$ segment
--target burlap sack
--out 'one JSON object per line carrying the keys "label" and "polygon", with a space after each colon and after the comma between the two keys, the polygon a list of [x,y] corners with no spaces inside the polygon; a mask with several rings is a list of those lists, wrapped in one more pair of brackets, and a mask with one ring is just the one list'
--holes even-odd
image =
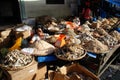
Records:
{"label": "burlap sack", "polygon": [[104,53],[108,52],[109,49],[108,46],[102,43],[96,39],[92,40],[91,40],[87,42],[83,45],[83,48],[87,51],[92,52],[98,54]]}
{"label": "burlap sack", "polygon": [[54,52],[55,48],[53,45],[43,40],[39,40],[41,41],[37,41],[34,43],[34,47],[35,49],[33,53],[32,52],[33,55],[42,56],[52,54]]}
{"label": "burlap sack", "polygon": [[5,39],[6,37],[7,39],[7,35],[8,37],[11,31],[11,29],[7,29],[9,30],[5,30],[0,32],[0,36]]}

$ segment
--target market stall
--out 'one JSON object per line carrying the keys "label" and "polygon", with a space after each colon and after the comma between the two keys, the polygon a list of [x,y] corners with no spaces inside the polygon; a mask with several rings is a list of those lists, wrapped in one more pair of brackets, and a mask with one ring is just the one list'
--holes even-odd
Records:
{"label": "market stall", "polygon": [[[80,69],[80,71],[81,72],[75,73],[70,69],[71,70],[65,73],[67,74],[62,75],[62,76],[66,76],[67,80],[73,80],[74,77],[79,80],[84,79],[82,80],[86,80],[85,76],[87,76],[87,79],[88,80],[98,80],[101,75],[105,70],[113,61],[118,55],[119,57],[120,39],[120,33],[115,29],[120,27],[120,23],[119,25],[120,21],[119,18],[114,17],[112,18],[104,19],[91,22],[87,21],[84,24],[80,25],[80,21],[79,18],[75,17],[72,21],[67,20],[63,20],[63,19],[59,21],[53,17],[49,16],[43,16],[41,17],[37,17],[36,19],[36,23],[37,23],[35,27],[31,27],[31,26],[25,24],[13,26],[15,27],[13,28],[3,30],[0,32],[1,38],[1,43],[0,41],[1,46],[0,53],[0,67],[4,70],[2,71],[7,71],[7,73],[9,73],[13,80],[20,78],[23,80],[27,78],[32,75],[32,77],[38,78],[38,73],[39,75],[41,70],[44,71],[43,75],[41,78],[45,77],[45,74],[50,72],[49,71],[48,66],[50,69],[51,65],[56,68],[52,71],[55,75],[53,80],[58,80],[57,76],[61,76],[61,75],[61,74],[55,72],[61,68],[59,65],[64,66],[68,64],[72,65],[67,67],[78,67],[75,70]],[[21,77],[26,74],[22,75],[21,73],[24,71],[28,74],[28,76],[23,79]],[[58,64],[51,64],[52,61],[57,62],[57,63]],[[18,76],[14,77],[14,75],[18,75],[17,74],[22,76]],[[40,68],[39,69],[40,65],[45,65]],[[34,71],[34,74],[29,75],[32,71],[32,74]],[[4,40],[8,38],[8,42]],[[90,59],[91,56],[94,59]],[[30,70],[33,68],[35,70]],[[58,63],[60,61],[62,63]],[[84,69],[82,70],[80,68]],[[95,66],[92,65],[94,64]],[[70,74],[69,76],[67,75]]]}

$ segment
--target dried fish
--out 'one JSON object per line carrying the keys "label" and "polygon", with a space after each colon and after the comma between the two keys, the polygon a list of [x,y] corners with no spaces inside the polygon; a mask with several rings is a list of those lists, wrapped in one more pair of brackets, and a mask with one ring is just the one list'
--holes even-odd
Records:
{"label": "dried fish", "polygon": [[56,51],[56,56],[59,58],[66,60],[76,60],[80,59],[86,55],[84,54],[86,54],[84,49],[79,45],[72,45],[70,46],[65,46],[61,48],[58,48]]}
{"label": "dried fish", "polygon": [[79,38],[81,41],[83,45],[86,41],[87,42],[91,40],[94,40],[94,38],[91,34],[87,33],[80,33],[82,34],[78,34],[81,36]]}
{"label": "dried fish", "polygon": [[23,67],[27,65],[32,62],[33,59],[32,56],[23,54],[21,54],[19,50],[15,49],[15,50],[8,52],[4,59],[3,63],[1,63],[5,66],[13,68],[16,67]]}
{"label": "dried fish", "polygon": [[104,44],[108,46],[109,47],[110,47],[114,46],[118,44],[118,40],[113,37],[110,35],[103,35],[105,36],[101,36],[101,37],[97,39],[100,41]]}
{"label": "dried fish", "polygon": [[110,35],[119,41],[117,42],[120,42],[120,33],[115,30],[111,32]]}

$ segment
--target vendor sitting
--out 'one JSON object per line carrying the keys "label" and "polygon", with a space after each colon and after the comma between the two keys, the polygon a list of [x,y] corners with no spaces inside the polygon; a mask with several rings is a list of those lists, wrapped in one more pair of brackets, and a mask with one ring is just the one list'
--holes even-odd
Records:
{"label": "vendor sitting", "polygon": [[44,39],[44,34],[41,28],[37,27],[38,28],[35,28],[31,36],[31,38],[30,43],[34,43],[36,41],[40,41],[38,40]]}

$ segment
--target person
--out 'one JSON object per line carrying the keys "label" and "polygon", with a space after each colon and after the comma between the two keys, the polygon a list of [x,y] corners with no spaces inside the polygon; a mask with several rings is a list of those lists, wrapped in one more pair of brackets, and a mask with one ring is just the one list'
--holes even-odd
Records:
{"label": "person", "polygon": [[100,14],[101,19],[102,18],[106,18],[107,16],[107,12],[102,8],[98,9],[100,10],[99,12]]}
{"label": "person", "polygon": [[91,23],[92,16],[92,12],[89,6],[85,6],[87,7],[83,8],[82,13],[82,24],[86,22],[86,21],[90,21]]}
{"label": "person", "polygon": [[38,40],[44,39],[44,34],[41,28],[37,27],[38,28],[35,28],[31,35],[31,39],[30,42],[31,44],[35,42],[36,41],[40,41]]}
{"label": "person", "polygon": [[100,15],[99,10],[100,4],[100,0],[92,0],[91,3],[91,8],[94,19],[95,17],[97,20]]}
{"label": "person", "polygon": [[90,8],[91,4],[90,0],[86,0],[85,2],[85,6],[89,6]]}

